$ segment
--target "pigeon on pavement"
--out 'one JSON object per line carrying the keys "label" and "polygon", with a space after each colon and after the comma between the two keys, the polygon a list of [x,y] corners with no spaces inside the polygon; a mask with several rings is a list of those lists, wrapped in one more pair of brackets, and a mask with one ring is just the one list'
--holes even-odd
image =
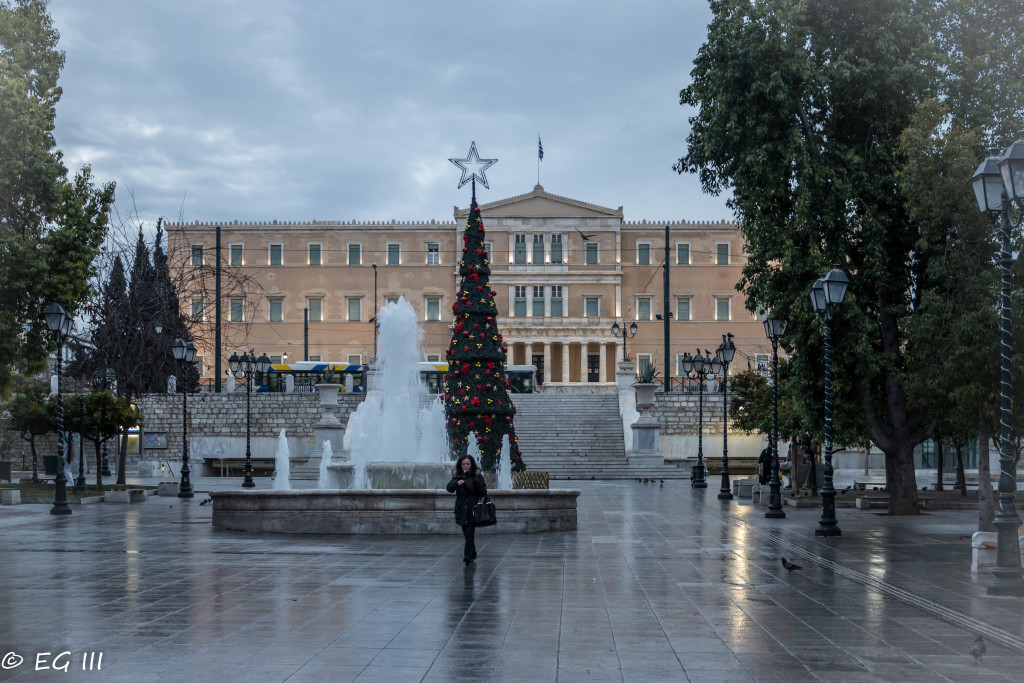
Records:
{"label": "pigeon on pavement", "polygon": [[781,560],[783,566],[787,571],[791,572],[795,570],[801,570],[802,568],[801,566],[797,565],[786,560],[786,558],[782,557]]}
{"label": "pigeon on pavement", "polygon": [[982,636],[978,635],[971,645],[969,653],[974,659],[974,664],[979,666],[982,662],[982,656],[987,652],[987,647]]}

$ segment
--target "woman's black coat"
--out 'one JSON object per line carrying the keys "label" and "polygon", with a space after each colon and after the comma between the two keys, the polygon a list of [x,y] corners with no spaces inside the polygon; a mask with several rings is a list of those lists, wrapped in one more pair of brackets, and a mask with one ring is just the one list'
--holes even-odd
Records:
{"label": "woman's black coat", "polygon": [[[456,496],[454,512],[457,525],[464,526],[471,521],[471,510],[482,497],[486,496],[487,490],[482,474],[478,473],[474,475],[463,475],[453,476],[446,486],[447,492],[454,492]],[[457,483],[460,479],[464,480],[462,484]]]}

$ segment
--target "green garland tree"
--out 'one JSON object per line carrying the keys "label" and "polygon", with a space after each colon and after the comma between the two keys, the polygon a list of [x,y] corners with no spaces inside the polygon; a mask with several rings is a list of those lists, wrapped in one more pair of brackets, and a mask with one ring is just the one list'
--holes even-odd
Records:
{"label": "green garland tree", "polygon": [[497,294],[490,286],[489,254],[484,247],[485,230],[475,195],[475,181],[474,191],[463,239],[464,245],[459,266],[460,282],[456,300],[452,307],[454,317],[451,342],[447,350],[449,368],[446,378],[445,410],[453,456],[460,457],[467,451],[469,433],[475,433],[481,454],[481,466],[486,471],[496,471],[503,435],[509,435],[512,471],[525,470],[514,427],[515,407],[509,396],[505,367],[508,352],[498,328],[498,310],[494,300]]}

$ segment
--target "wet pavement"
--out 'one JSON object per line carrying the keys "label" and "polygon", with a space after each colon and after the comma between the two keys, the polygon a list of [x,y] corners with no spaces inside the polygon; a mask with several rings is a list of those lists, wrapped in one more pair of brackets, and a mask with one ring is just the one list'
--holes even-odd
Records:
{"label": "wet pavement", "polygon": [[[937,511],[909,520],[853,509],[838,509],[842,538],[814,538],[818,510],[789,508],[784,520],[766,520],[762,509],[739,501],[719,502],[714,489],[692,490],[686,481],[657,484],[611,481],[555,483],[581,490],[578,531],[544,534],[478,535],[479,560],[468,568],[461,561],[461,537],[286,537],[214,530],[202,493],[189,501],[157,496],[136,504],[75,506],[71,517],[52,517],[41,504],[0,508],[0,582],[0,654],[5,656],[0,680],[37,681],[420,681],[1024,681],[1024,599],[987,597],[988,574],[970,575],[969,535],[976,526],[976,511]],[[978,667],[966,653],[977,632],[987,634],[988,652]],[[46,652],[42,665],[57,663],[69,670],[35,670],[38,653]],[[780,565],[782,555],[804,566],[791,574]],[[199,480],[197,490],[223,486],[223,480]]]}

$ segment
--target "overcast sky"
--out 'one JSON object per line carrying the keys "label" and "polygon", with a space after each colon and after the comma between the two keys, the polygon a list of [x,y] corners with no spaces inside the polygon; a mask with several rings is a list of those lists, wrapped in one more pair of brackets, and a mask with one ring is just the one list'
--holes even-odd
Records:
{"label": "overcast sky", "polygon": [[99,180],[116,180],[119,211],[135,209],[148,222],[161,215],[173,220],[452,220],[452,207],[469,204],[469,187],[456,188],[461,173],[447,158],[464,157],[474,139],[482,156],[500,159],[486,173],[492,189],[477,192],[481,203],[529,192],[537,181],[537,135],[544,141],[539,180],[547,191],[614,208],[623,205],[627,220],[701,220],[730,218],[722,197],[703,196],[695,176],[678,176],[670,167],[684,153],[688,111],[677,103],[711,16],[705,0],[515,0],[510,2],[397,0],[202,0],[51,0],[50,6],[66,57],[55,135],[71,170],[89,162]]}

